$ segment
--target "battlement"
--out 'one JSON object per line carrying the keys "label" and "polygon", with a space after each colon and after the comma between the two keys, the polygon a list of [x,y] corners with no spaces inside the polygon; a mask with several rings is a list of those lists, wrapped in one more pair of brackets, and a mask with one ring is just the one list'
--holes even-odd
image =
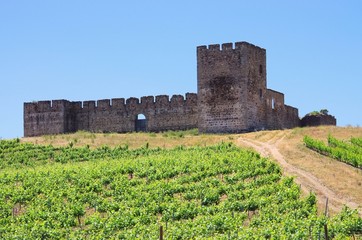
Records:
{"label": "battlement", "polygon": [[225,51],[238,50],[242,50],[248,48],[252,48],[263,51],[267,51],[266,50],[262,48],[247,42],[244,41],[242,42],[228,43],[218,44],[202,45],[197,47],[197,52],[214,51]]}
{"label": "battlement", "polygon": [[62,111],[69,106],[70,102],[66,100],[54,100],[50,101],[46,101],[28,102],[24,103],[24,111],[28,113],[35,112],[51,112]]}
{"label": "battlement", "polygon": [[104,111],[114,109],[126,109],[134,108],[140,106],[146,108],[152,106],[164,106],[168,105],[177,106],[182,106],[192,104],[197,104],[197,93],[186,93],[186,98],[182,95],[172,95],[171,99],[168,95],[146,96],[139,98],[131,97],[127,99],[121,98],[95,100],[81,101],[56,100],[48,101],[28,102],[24,103],[24,109],[25,113],[30,113],[35,112],[39,113],[63,111],[71,110],[74,111],[95,111],[99,110]]}
{"label": "battlement", "polygon": [[141,97],[141,104],[150,105],[154,103],[154,96],[143,96],[145,97]]}
{"label": "battlement", "polygon": [[[256,46],[247,42],[238,42],[232,43],[214,44],[206,46],[201,46],[197,47],[198,87],[204,87],[208,88],[208,84],[217,80],[215,79],[233,79],[241,84],[242,81],[245,85],[243,86],[238,86],[244,89],[248,88],[247,84],[249,84],[251,88],[256,89],[265,88],[266,84],[266,50]],[[253,77],[251,81],[246,81],[249,77]],[[254,83],[257,83],[257,87]]]}
{"label": "battlement", "polygon": [[78,111],[76,110],[81,110],[82,108],[82,102],[80,101],[76,101],[78,102],[70,102],[70,106],[73,110]]}

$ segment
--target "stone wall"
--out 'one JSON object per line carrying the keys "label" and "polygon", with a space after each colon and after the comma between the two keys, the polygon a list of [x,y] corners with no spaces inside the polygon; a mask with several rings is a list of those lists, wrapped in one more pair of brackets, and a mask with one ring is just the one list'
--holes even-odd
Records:
{"label": "stone wall", "polygon": [[197,128],[198,119],[197,110],[197,95],[193,93],[187,93],[185,98],[181,95],[175,95],[170,98],[166,95],[141,97],[141,99],[135,98],[130,98],[126,100],[122,98],[116,99],[107,99],[95,101],[73,102],[65,100],[42,101],[31,103],[24,103],[24,136],[35,136],[47,134],[54,134],[72,132],[80,130],[95,132],[131,132],[136,130],[137,118],[138,114],[143,114],[146,118],[146,130],[155,132],[169,130],[181,130]]}
{"label": "stone wall", "polygon": [[301,119],[301,126],[305,127],[306,126],[314,126],[327,125],[331,125],[336,126],[336,119],[334,116],[326,114],[319,114],[317,115],[307,115]]}
{"label": "stone wall", "polygon": [[34,103],[24,103],[24,136],[34,136],[48,134],[55,134],[62,133],[66,132],[66,110],[69,106],[69,102],[65,100],[55,100],[51,101],[41,101]]}
{"label": "stone wall", "polygon": [[298,113],[298,109],[284,104],[284,94],[271,89],[267,89],[266,98],[266,106],[264,110],[266,115],[266,125],[265,129],[286,129],[295,127],[300,126],[300,121]]}

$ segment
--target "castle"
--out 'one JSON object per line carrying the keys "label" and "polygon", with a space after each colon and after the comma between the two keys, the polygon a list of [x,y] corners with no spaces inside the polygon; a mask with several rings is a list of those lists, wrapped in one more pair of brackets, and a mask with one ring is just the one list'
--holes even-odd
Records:
{"label": "castle", "polygon": [[[185,97],[181,95],[173,95],[170,100],[168,95],[148,96],[137,98],[119,98],[94,101],[74,102],[63,100],[44,101],[24,103],[24,137],[51,134],[68,133],[80,130],[95,132],[120,132],[145,131],[156,132],[168,130],[182,130],[196,128],[202,133],[236,133],[254,131],[266,129],[282,129],[300,126],[300,120],[298,114],[298,109],[284,104],[284,94],[267,88],[266,79],[266,50],[246,42],[236,42],[197,47],[197,93],[186,93]],[[140,119],[140,113],[145,117]]]}

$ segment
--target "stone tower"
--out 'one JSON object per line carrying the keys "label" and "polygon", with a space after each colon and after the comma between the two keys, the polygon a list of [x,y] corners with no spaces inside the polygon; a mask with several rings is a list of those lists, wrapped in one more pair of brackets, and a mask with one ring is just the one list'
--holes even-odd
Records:
{"label": "stone tower", "polygon": [[223,133],[244,132],[263,129],[268,127],[266,123],[266,97],[267,92],[266,83],[266,53],[265,49],[255,46],[246,42],[237,42],[234,47],[232,43],[226,43],[221,45],[217,44],[197,47],[197,68],[198,90],[199,131],[211,133]]}

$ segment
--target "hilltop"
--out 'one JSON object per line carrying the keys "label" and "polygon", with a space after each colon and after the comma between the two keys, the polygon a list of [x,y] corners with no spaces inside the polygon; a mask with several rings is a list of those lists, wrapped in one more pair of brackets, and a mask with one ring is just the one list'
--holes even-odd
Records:
{"label": "hilltop", "polygon": [[345,205],[362,210],[362,171],[353,167],[321,155],[314,152],[306,148],[303,143],[303,137],[307,135],[318,139],[325,140],[329,134],[341,139],[348,139],[351,137],[362,137],[362,128],[354,127],[342,127],[320,126],[322,127],[298,128],[287,130],[264,131],[242,134],[226,134],[212,135],[204,134],[198,135],[197,130],[183,131],[178,132],[172,131],[161,133],[129,133],[125,134],[105,133],[98,133],[78,132],[73,134],[53,135],[21,139],[22,142],[29,142],[46,145],[51,144],[55,146],[66,146],[70,144],[75,147],[87,145],[93,148],[106,145],[111,147],[120,146],[127,146],[131,149],[138,148],[144,146],[151,148],[161,147],[162,148],[172,148],[176,146],[204,146],[213,145],[222,142],[232,142],[239,146],[244,147],[253,148],[264,156],[267,156],[279,163],[283,170],[284,175],[290,176],[294,176],[297,183],[301,186],[305,196],[310,192],[314,192],[318,196],[319,210],[323,209],[327,196],[329,200],[329,207],[331,212],[337,212]]}
{"label": "hilltop", "polygon": [[[99,238],[110,239],[143,239],[147,238],[198,239],[268,239],[272,238],[301,239],[317,239],[323,234],[327,238],[361,237],[362,221],[357,211],[350,208],[359,208],[358,195],[354,196],[348,191],[351,200],[341,197],[337,190],[324,185],[323,180],[296,166],[292,157],[286,155],[282,143],[286,140],[287,146],[299,145],[303,135],[319,131],[315,129],[296,129],[289,131],[270,131],[233,135],[198,135],[196,130],[184,132],[113,134],[97,134],[82,132],[70,135],[45,136],[40,138],[4,140],[0,142],[0,207],[1,211],[0,238],[61,239]],[[318,213],[318,202],[323,204],[326,196],[330,199],[329,209],[333,214]],[[351,165],[341,165],[340,171],[347,171]],[[251,146],[262,154],[248,150],[244,146]],[[332,128],[323,132],[347,131]],[[301,144],[301,155],[308,153]],[[295,156],[295,149],[291,148],[290,153]],[[355,172],[360,173],[360,169],[354,168]],[[352,175],[353,181],[360,181]],[[350,207],[340,207],[345,203]],[[296,181],[289,175],[296,176]],[[31,141],[38,144],[24,142]]]}

